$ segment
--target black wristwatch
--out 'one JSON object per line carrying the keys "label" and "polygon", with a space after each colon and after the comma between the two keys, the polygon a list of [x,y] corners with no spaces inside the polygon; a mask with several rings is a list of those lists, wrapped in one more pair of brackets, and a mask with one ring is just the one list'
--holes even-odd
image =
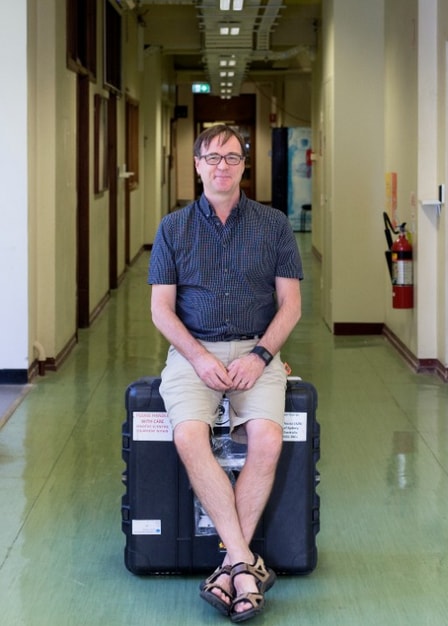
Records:
{"label": "black wristwatch", "polygon": [[266,366],[273,360],[273,355],[265,348],[263,346],[257,345],[251,351],[251,353],[253,353],[259,356],[264,362]]}

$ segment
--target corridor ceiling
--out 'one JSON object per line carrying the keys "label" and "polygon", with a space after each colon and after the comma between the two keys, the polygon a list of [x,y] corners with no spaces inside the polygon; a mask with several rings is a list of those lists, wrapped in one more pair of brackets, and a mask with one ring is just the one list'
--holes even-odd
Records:
{"label": "corridor ceiling", "polygon": [[125,11],[134,11],[143,30],[145,55],[158,51],[172,58],[177,75],[189,82],[207,81],[211,87],[211,93],[226,98],[239,95],[243,80],[259,81],[272,79],[285,74],[310,72],[317,45],[321,8],[321,0],[120,0]]}

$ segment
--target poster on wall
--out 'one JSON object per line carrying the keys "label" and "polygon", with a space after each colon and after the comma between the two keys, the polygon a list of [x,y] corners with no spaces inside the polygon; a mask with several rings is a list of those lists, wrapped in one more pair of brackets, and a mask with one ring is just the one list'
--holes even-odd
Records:
{"label": "poster on wall", "polygon": [[386,201],[386,211],[388,215],[391,220],[393,228],[397,228],[398,223],[397,218],[397,172],[387,172],[385,175]]}
{"label": "poster on wall", "polygon": [[311,231],[312,221],[312,177],[311,154],[311,128],[305,127],[290,127],[288,131],[288,216],[294,231],[300,231],[302,232]]}

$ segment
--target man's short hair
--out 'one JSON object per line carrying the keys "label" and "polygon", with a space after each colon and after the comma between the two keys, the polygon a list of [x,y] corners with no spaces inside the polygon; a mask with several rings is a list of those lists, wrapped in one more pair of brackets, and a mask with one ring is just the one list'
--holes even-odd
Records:
{"label": "man's short hair", "polygon": [[230,126],[223,124],[218,124],[210,127],[205,130],[199,135],[195,141],[193,151],[194,156],[200,157],[202,153],[202,147],[207,150],[210,144],[216,137],[220,137],[219,145],[224,145],[231,137],[235,137],[239,142],[241,147],[242,155],[246,157],[246,148],[244,139],[240,133]]}

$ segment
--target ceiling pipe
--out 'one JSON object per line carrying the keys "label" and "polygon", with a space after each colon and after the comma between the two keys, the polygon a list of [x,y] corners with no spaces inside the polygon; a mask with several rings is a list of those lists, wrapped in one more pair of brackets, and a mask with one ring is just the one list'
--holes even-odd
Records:
{"label": "ceiling pipe", "polygon": [[256,33],[256,50],[269,50],[270,46],[270,35],[275,25],[281,9],[283,7],[282,0],[268,0],[267,4],[264,7]]}
{"label": "ceiling pipe", "polygon": [[301,54],[306,54],[312,61],[315,56],[315,51],[313,47],[314,46],[300,45],[284,50],[275,52],[271,50],[257,50],[252,53],[252,60],[263,60],[270,61],[285,60],[290,59]]}

